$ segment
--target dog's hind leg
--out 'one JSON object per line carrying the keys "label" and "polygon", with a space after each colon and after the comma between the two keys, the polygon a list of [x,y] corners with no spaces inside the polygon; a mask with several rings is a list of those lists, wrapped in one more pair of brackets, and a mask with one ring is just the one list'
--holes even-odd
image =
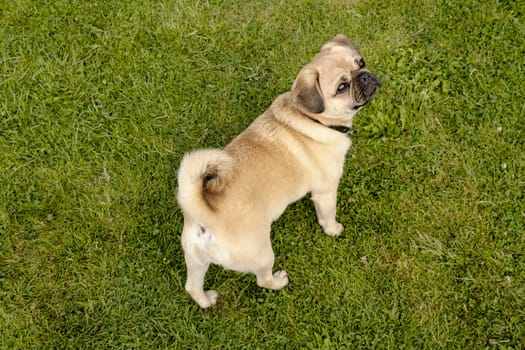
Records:
{"label": "dog's hind leg", "polygon": [[286,271],[282,270],[272,273],[272,270],[274,262],[274,255],[271,244],[270,240],[268,238],[268,243],[259,251],[256,258],[257,262],[253,270],[256,276],[257,280],[257,285],[261,287],[275,290],[279,290],[288,285],[289,281]]}
{"label": "dog's hind leg", "polygon": [[257,280],[257,285],[261,287],[270,289],[277,290],[281,289],[288,285],[289,281],[288,276],[286,271],[280,270],[272,274],[271,268],[267,269],[263,269],[256,274]]}
{"label": "dog's hind leg", "polygon": [[206,308],[216,303],[218,293],[213,290],[204,291],[203,288],[205,275],[211,262],[208,257],[202,243],[206,231],[199,225],[193,225],[190,220],[185,219],[185,222],[182,237],[182,243],[184,250],[184,254],[187,270],[187,280],[185,285],[185,289],[200,307]]}
{"label": "dog's hind leg", "polygon": [[209,264],[201,262],[185,253],[185,257],[187,269],[187,280],[185,286],[186,290],[200,307],[205,308],[215,304],[217,299],[218,293],[213,290],[203,291],[204,277],[208,269]]}

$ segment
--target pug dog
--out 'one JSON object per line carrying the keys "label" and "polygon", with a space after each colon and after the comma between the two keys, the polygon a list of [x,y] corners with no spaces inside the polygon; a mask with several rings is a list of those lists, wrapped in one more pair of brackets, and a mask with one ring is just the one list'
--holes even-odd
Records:
{"label": "pug dog", "polygon": [[319,224],[327,235],[339,235],[344,228],[336,219],[336,204],[338,184],[343,171],[345,156],[351,144],[348,133],[357,112],[372,99],[380,87],[380,81],[367,67],[361,54],[345,35],[338,35],[325,44],[309,63],[301,69],[289,91],[277,97],[266,111],[252,122],[250,126],[236,137],[223,149],[202,149],[185,154],[179,167],[177,200],[184,217],[184,222],[181,240],[187,269],[186,290],[200,307],[205,308],[216,303],[218,293],[213,290],[203,291],[204,278],[210,264],[218,264],[228,269],[255,274],[258,286],[275,290],[285,287],[289,281],[284,269],[273,273],[274,257],[270,236],[271,225],[283,212],[289,204],[310,193],[314,203]]}

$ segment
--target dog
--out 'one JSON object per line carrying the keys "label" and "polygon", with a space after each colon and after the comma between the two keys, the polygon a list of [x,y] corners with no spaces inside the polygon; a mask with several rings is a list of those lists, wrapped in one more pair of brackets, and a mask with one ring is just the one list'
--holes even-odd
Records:
{"label": "dog", "polygon": [[377,92],[381,84],[377,77],[367,69],[362,55],[346,36],[339,34],[325,44],[309,63],[300,70],[290,91],[278,96],[268,109],[223,149],[202,149],[185,154],[179,167],[177,200],[184,217],[184,222],[181,240],[187,269],[186,290],[200,307],[206,308],[216,303],[218,293],[213,290],[203,291],[204,278],[210,264],[218,264],[227,269],[255,274],[258,286],[275,290],[285,287],[289,281],[284,269],[273,273],[274,256],[270,236],[271,225],[283,212],[289,204],[310,193],[314,203],[319,224],[327,235],[339,235],[344,227],[336,221],[336,203],[338,184],[343,171],[345,156],[351,144],[348,134],[355,115]]}

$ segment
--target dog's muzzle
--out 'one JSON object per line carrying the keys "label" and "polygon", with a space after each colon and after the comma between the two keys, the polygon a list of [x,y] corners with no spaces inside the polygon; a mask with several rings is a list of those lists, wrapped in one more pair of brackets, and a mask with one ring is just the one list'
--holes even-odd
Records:
{"label": "dog's muzzle", "polygon": [[356,104],[360,107],[370,101],[380,88],[381,84],[378,78],[373,74],[367,71],[360,72],[355,78],[354,93],[354,97]]}

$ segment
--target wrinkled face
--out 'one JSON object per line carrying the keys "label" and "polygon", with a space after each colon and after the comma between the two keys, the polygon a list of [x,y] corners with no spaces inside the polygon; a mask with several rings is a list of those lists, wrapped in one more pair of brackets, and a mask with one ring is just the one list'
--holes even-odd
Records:
{"label": "wrinkled face", "polygon": [[338,35],[323,46],[320,52],[300,71],[292,88],[292,100],[302,111],[331,124],[349,124],[358,110],[371,100],[381,86],[378,78],[367,69],[365,61],[353,44],[344,35]]}

